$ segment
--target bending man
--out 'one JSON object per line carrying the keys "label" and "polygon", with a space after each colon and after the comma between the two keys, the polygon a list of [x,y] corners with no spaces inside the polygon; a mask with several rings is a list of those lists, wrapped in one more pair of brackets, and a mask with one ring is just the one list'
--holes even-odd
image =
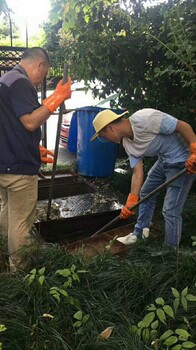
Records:
{"label": "bending man", "polygon": [[[186,166],[188,172],[176,180],[167,187],[162,211],[165,223],[165,245],[176,247],[180,244],[182,229],[182,212],[183,206],[195,177],[196,171],[196,136],[189,124],[183,121],[178,120],[172,116],[155,109],[147,108],[136,112],[128,118],[125,118],[124,114],[118,115],[109,110],[105,110],[97,114],[93,122],[94,127],[96,132],[91,139],[92,140],[99,136],[110,141],[122,144],[130,160],[130,165],[133,170],[130,193],[120,215],[121,219],[125,219],[134,214],[128,209],[136,204],[139,198],[141,199],[167,180],[175,175]],[[124,237],[117,238],[119,241],[128,245],[136,242],[138,238],[142,238],[142,232],[144,228],[149,229],[156,203],[156,194],[139,206],[139,212],[137,222],[132,233]],[[157,156],[158,159],[150,170],[144,183],[143,182],[144,173],[143,168],[143,157]]]}

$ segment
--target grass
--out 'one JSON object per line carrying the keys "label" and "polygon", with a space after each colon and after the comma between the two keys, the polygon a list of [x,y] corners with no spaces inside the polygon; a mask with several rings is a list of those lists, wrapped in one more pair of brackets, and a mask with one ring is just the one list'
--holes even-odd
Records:
{"label": "grass", "polygon": [[[66,171],[70,172],[73,171],[73,165],[69,164],[57,164],[56,167],[57,172],[59,170],[63,171],[67,172]],[[53,164],[42,164],[41,169],[41,171],[46,172],[52,172],[53,166]]]}
{"label": "grass", "polygon": [[[1,341],[4,349],[24,350],[29,349],[50,349],[54,350],[69,349],[79,350],[98,349],[108,349],[139,350],[148,349],[130,330],[131,324],[135,324],[144,317],[146,306],[160,296],[169,302],[171,298],[171,287],[175,287],[180,291],[188,285],[191,294],[196,294],[196,277],[195,273],[196,257],[194,250],[185,248],[181,248],[179,255],[171,253],[166,256],[152,256],[152,253],[161,248],[159,241],[142,241],[133,246],[126,258],[112,257],[107,253],[103,256],[97,255],[87,264],[82,255],[72,257],[58,246],[50,246],[40,251],[36,261],[32,260],[28,269],[15,275],[0,274],[0,324],[4,324],[8,329],[1,334]],[[81,327],[81,335],[73,326],[74,320],[73,315],[78,309],[75,305],[71,305],[64,296],[59,302],[48,293],[51,286],[62,286],[63,278],[54,274],[59,269],[69,268],[74,264],[78,269],[88,271],[81,274],[79,283],[73,282],[73,288],[68,288],[69,294],[79,301],[82,312],[90,317],[89,322]],[[29,285],[26,276],[30,269],[35,267],[39,269],[44,266],[46,268],[44,285],[36,283]],[[112,335],[104,341],[99,339],[99,335],[106,327],[115,326]],[[196,313],[196,305],[192,304],[185,317],[196,327],[194,317]],[[49,314],[54,318],[43,317],[44,314]],[[183,310],[180,311],[184,317]]]}
{"label": "grass", "polygon": [[[45,350],[71,350],[152,350],[153,348],[144,344],[130,329],[131,325],[136,324],[145,316],[147,304],[154,303],[156,298],[161,297],[170,305],[172,305],[171,286],[181,292],[187,286],[190,294],[196,295],[196,276],[195,272],[196,260],[196,253],[192,245],[191,236],[195,234],[196,227],[194,205],[195,195],[194,191],[187,200],[183,214],[184,219],[182,243],[179,251],[157,256],[157,252],[164,251],[163,240],[163,220],[161,214],[161,199],[158,203],[156,215],[156,221],[149,239],[145,241],[139,241],[130,248],[128,255],[124,258],[110,255],[107,251],[102,255],[96,255],[88,262],[81,253],[76,256],[71,255],[65,251],[58,245],[49,245],[44,248],[37,247],[25,252],[25,258],[29,265],[24,270],[12,275],[3,273],[3,268],[7,262],[6,241],[0,237],[0,323],[6,326],[6,331],[0,333],[0,340],[3,344],[3,350]],[[181,327],[184,319],[191,325],[191,340],[196,342],[196,303],[190,303],[187,312],[180,306],[177,317],[171,323],[176,328]],[[68,287],[64,287],[65,278],[56,274],[57,269],[70,269],[74,264],[77,270],[87,271],[79,274],[80,282],[73,280],[73,284]],[[38,270],[45,267],[43,283],[39,283],[37,278],[32,284],[28,283],[28,274],[34,267]],[[89,320],[78,328],[73,326],[75,322],[74,315],[79,309],[85,315],[89,315]],[[70,298],[60,295],[60,301],[56,300],[50,293],[50,288],[54,286],[67,291]],[[108,327],[115,327],[109,339],[101,340],[99,334]],[[70,302],[76,299],[78,303]]]}

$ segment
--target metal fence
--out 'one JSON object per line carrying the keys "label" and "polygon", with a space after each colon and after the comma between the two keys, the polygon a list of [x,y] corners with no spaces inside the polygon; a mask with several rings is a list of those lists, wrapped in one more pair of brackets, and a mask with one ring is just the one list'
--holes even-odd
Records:
{"label": "metal fence", "polygon": [[16,65],[20,62],[21,57],[26,47],[18,47],[4,46],[0,46],[0,76],[1,76],[6,72],[10,70]]}

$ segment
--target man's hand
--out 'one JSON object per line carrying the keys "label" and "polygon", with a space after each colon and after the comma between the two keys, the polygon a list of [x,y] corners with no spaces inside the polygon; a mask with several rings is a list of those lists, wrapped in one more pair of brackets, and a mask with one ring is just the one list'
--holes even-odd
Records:
{"label": "man's hand", "polygon": [[134,211],[129,210],[129,208],[130,208],[135,205],[138,201],[139,197],[140,196],[136,195],[130,193],[128,196],[125,206],[123,207],[120,214],[120,218],[122,219],[126,219],[133,215],[134,215]]}
{"label": "man's hand", "polygon": [[[41,145],[39,145],[40,154],[41,160],[41,162],[46,164],[49,163],[54,163],[54,158],[53,160],[54,155],[55,154],[51,151],[47,149]],[[47,155],[49,155],[52,157],[47,157]]]}
{"label": "man's hand", "polygon": [[62,80],[60,80],[56,87],[56,88],[51,96],[48,97],[42,101],[42,104],[49,109],[52,114],[63,102],[71,97],[71,80],[69,76],[67,83],[63,84],[62,85]]}
{"label": "man's hand", "polygon": [[194,142],[190,144],[190,152],[191,154],[189,158],[186,162],[185,164],[186,168],[187,169],[189,173],[194,174],[196,174],[196,142]]}

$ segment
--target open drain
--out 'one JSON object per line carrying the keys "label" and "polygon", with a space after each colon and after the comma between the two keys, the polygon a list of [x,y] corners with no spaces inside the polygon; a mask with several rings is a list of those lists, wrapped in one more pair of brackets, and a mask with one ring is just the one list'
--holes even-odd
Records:
{"label": "open drain", "polygon": [[[82,239],[86,238],[90,236],[109,222],[119,215],[120,210],[112,211],[87,215],[82,215],[80,216],[57,220],[44,221],[36,222],[35,225],[38,231],[46,242],[50,242],[54,243],[57,242],[65,244],[69,242],[73,242]],[[122,226],[127,224],[129,222],[125,220],[121,220],[111,228]]]}
{"label": "open drain", "polygon": [[[35,225],[38,231],[46,242],[65,244],[88,238],[112,220],[119,216],[123,204],[119,202],[119,198],[105,186],[100,186],[96,192],[96,186],[90,185],[82,179],[76,176],[71,178],[56,177],[55,180],[56,192],[54,191],[51,207],[50,220],[47,220],[48,194],[49,193],[50,179],[42,180],[39,186],[39,198],[45,198],[37,201],[37,219]],[[110,228],[113,229],[126,225],[130,221],[120,220]],[[105,243],[105,237],[103,241]]]}
{"label": "open drain", "polygon": [[[76,176],[69,177],[67,176],[59,176],[54,179],[53,193],[53,197],[54,199],[69,196],[73,196],[75,195],[94,192],[94,189],[84,181],[83,181]],[[38,185],[38,200],[45,200],[49,198],[49,195],[51,180],[50,178],[48,179],[43,179],[39,180]]]}

